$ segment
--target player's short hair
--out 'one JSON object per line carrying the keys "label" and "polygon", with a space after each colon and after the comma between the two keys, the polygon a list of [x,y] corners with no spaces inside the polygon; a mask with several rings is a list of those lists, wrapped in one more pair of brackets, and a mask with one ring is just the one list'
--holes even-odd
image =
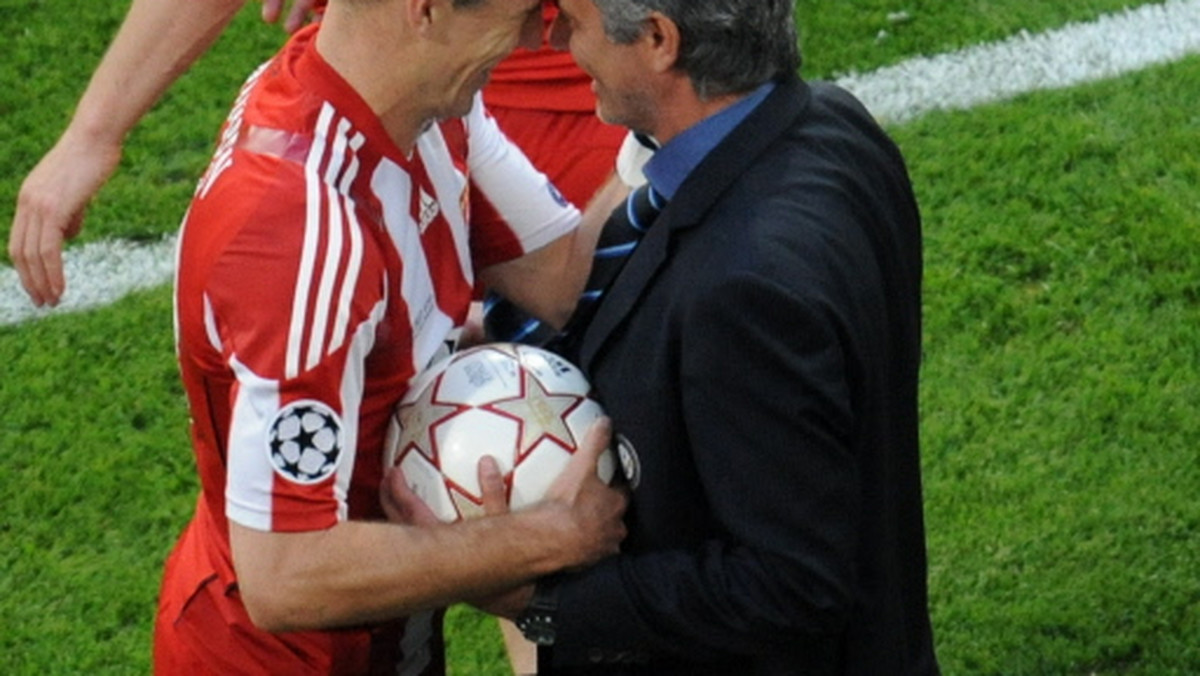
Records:
{"label": "player's short hair", "polygon": [[675,22],[681,32],[681,48],[677,67],[687,73],[700,97],[706,99],[728,94],[745,93],[767,82],[796,72],[801,63],[794,13],[794,0],[593,0],[602,15],[607,36],[618,44],[628,44],[641,35],[651,11],[658,11]]}

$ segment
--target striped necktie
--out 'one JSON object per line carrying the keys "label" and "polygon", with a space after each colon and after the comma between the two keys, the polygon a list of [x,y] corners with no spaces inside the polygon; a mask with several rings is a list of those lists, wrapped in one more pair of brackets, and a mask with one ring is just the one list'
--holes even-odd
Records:
{"label": "striped necktie", "polygon": [[561,335],[549,326],[530,316],[497,294],[489,294],[484,303],[484,331],[489,341],[518,342],[542,346],[582,332],[590,320],[602,296],[616,277],[648,228],[667,202],[649,184],[645,184],[630,193],[625,203],[615,209],[602,228],[594,255],[593,265],[575,311]]}

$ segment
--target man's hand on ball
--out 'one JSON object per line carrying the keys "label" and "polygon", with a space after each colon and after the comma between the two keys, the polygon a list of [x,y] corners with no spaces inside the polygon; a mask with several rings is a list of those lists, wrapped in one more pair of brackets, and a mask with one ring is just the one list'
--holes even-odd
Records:
{"label": "man's hand on ball", "polygon": [[568,519],[564,520],[565,530],[560,536],[565,547],[576,559],[567,567],[578,567],[592,564],[601,559],[619,552],[619,545],[627,533],[623,520],[628,498],[624,490],[612,487],[603,482],[597,474],[597,467],[601,454],[608,448],[611,441],[611,421],[605,416],[592,425],[583,444],[572,457],[565,470],[548,489],[544,504],[566,510]]}

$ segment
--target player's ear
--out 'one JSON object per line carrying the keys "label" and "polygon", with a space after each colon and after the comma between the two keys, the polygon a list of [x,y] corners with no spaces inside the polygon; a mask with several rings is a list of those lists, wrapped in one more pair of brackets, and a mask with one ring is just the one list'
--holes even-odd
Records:
{"label": "player's ear", "polygon": [[680,33],[678,27],[674,21],[660,12],[652,10],[647,19],[642,34],[637,40],[648,56],[650,66],[660,73],[668,71],[675,67],[678,60],[681,43]]}
{"label": "player's ear", "polygon": [[406,17],[412,26],[416,28],[419,33],[426,34],[433,25],[435,16],[441,10],[437,6],[441,0],[404,0],[406,7]]}

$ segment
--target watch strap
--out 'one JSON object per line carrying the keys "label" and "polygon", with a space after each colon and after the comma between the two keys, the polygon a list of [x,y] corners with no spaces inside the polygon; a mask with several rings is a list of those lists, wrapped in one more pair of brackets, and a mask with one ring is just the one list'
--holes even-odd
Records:
{"label": "watch strap", "polygon": [[558,610],[559,590],[559,582],[556,575],[540,579],[536,584],[533,595],[528,605],[516,618],[515,625],[526,639],[539,646],[553,645],[556,638],[555,618]]}

